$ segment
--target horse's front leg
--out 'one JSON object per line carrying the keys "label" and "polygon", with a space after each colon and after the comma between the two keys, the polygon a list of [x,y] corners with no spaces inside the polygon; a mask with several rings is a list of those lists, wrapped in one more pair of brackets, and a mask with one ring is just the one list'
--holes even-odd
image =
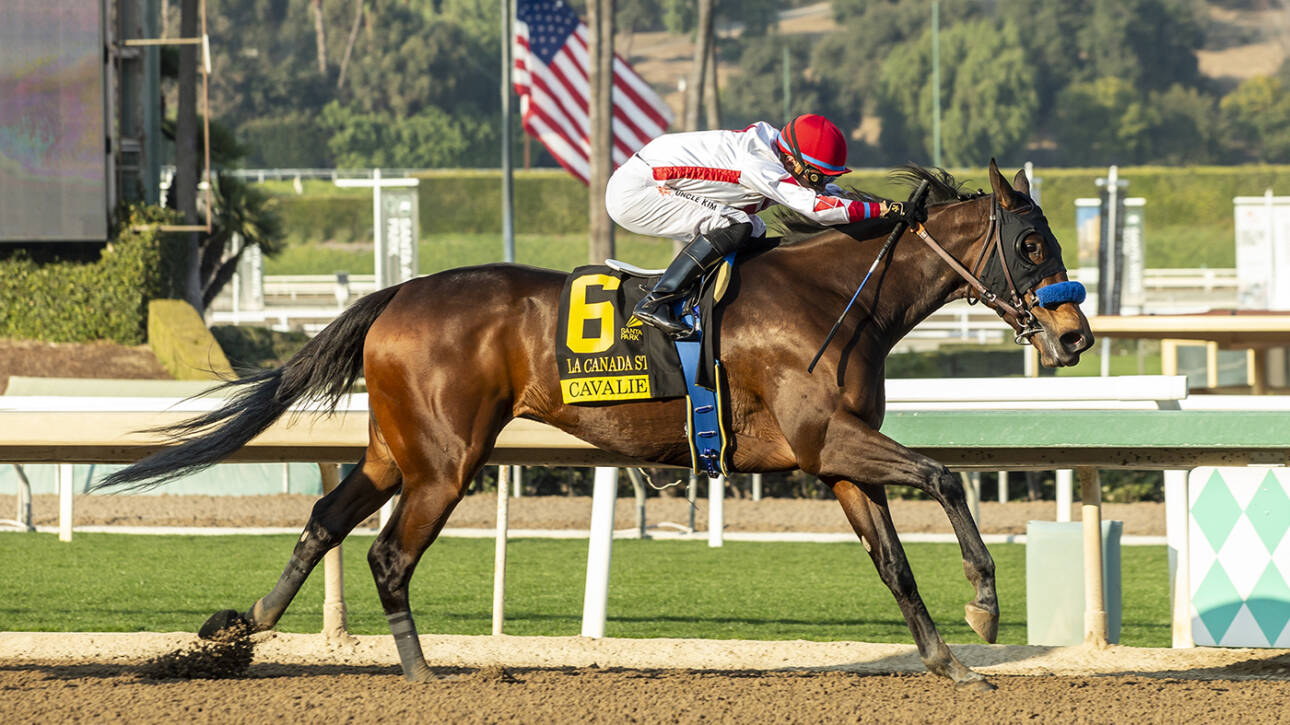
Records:
{"label": "horse's front leg", "polygon": [[829,483],[853,528],[860,537],[884,582],[892,592],[913,635],[921,657],[929,671],[950,678],[955,682],[982,689],[994,689],[983,677],[958,661],[940,636],[918,592],[916,583],[890,515],[884,488],[870,484],[858,484],[845,480],[830,480]]}
{"label": "horse's front leg", "polygon": [[965,607],[966,619],[975,631],[987,641],[993,643],[997,635],[998,607],[993,561],[970,514],[961,481],[944,466],[899,444],[871,428],[854,416],[840,412],[831,417],[816,456],[804,461],[803,469],[826,480],[845,480],[877,485],[909,485],[927,492],[943,506],[959,541],[966,576],[975,587],[976,599]]}

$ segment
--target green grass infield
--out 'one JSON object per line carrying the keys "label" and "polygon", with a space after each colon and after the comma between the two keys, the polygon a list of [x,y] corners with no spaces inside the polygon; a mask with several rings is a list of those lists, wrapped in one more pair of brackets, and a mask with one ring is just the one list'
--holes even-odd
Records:
{"label": "green grass infield", "polygon": [[[607,637],[907,642],[913,641],[893,598],[859,544],[765,543],[731,542],[715,550],[702,542],[619,540],[613,546]],[[211,612],[228,607],[244,610],[275,583],[295,542],[295,536],[162,536],[77,533],[72,543],[60,543],[53,534],[0,533],[0,631],[195,631]],[[587,541],[516,539],[509,546],[505,633],[515,635],[573,636],[580,634]],[[411,603],[423,634],[489,634],[494,541],[444,538],[428,550],[412,581]],[[1166,550],[1163,546],[1122,548],[1124,596],[1121,644],[1166,647],[1171,643]],[[906,549],[923,597],[944,638],[951,643],[979,643],[962,618],[964,604],[973,599],[956,544],[906,544]],[[381,635],[388,631],[364,556],[372,538],[350,537],[343,547],[350,632]],[[1025,546],[1007,544],[990,547],[996,563],[1001,607],[1000,644],[1026,643]],[[323,587],[320,565],[277,627],[286,632],[318,632],[322,626]]]}

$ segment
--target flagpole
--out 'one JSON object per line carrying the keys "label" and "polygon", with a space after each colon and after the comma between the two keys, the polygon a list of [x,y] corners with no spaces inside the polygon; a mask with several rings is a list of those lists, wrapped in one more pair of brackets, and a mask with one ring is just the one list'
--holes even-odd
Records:
{"label": "flagpole", "polygon": [[512,68],[511,49],[513,41],[511,23],[511,0],[501,0],[501,23],[502,27],[501,48],[502,81],[501,86],[501,154],[502,178],[502,216],[503,260],[508,263],[515,263],[515,246],[513,220],[513,166],[511,150],[511,102]]}

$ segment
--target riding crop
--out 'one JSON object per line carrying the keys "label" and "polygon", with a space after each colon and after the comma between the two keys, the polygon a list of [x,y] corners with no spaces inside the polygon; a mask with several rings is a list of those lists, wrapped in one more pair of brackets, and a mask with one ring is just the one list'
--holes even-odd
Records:
{"label": "riding crop", "polygon": [[[909,223],[905,217],[897,222],[862,281],[860,285],[826,337],[823,343],[808,366],[808,373],[812,373],[814,368],[824,352],[838,331],[842,322],[858,298],[860,293],[879,263],[896,241],[906,229]],[[925,201],[930,185],[928,181],[924,180],[919,185],[906,202],[906,213],[921,207]]]}

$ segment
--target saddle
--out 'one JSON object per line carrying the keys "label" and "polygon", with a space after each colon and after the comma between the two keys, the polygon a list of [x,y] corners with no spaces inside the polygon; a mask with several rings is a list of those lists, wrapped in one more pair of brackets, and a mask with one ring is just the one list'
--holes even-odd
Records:
{"label": "saddle", "polygon": [[556,346],[562,399],[565,404],[590,405],[684,397],[689,401],[686,425],[693,470],[713,477],[727,472],[734,441],[729,433],[728,388],[718,355],[718,309],[732,278],[733,254],[708,274],[689,298],[675,302],[679,313],[700,331],[696,339],[677,342],[631,316],[631,311],[663,271],[646,269],[611,259],[604,264],[576,268],[567,278],[560,299]]}

